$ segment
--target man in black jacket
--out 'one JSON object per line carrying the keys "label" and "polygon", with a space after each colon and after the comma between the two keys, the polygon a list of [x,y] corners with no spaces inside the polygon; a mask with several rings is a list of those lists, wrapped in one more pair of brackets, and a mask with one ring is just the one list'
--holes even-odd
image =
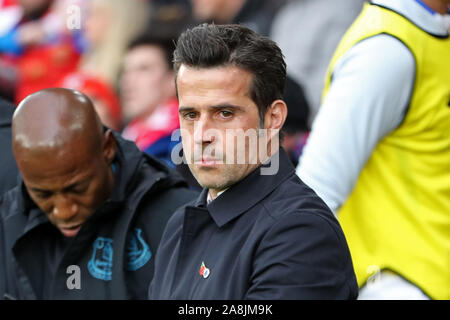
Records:
{"label": "man in black jacket", "polygon": [[183,148],[190,170],[204,189],[197,201],[179,209],[168,222],[155,261],[155,275],[148,293],[151,299],[353,299],[357,297],[358,289],[350,255],[342,230],[330,210],[320,198],[295,175],[295,171],[283,149],[279,148],[278,133],[286,120],[287,108],[282,98],[286,75],[286,68],[281,51],[274,42],[257,34],[246,27],[235,25],[212,25],[204,24],[184,32],[179,38],[174,56]]}
{"label": "man in black jacket", "polygon": [[46,89],[31,95],[23,101],[14,114],[12,132],[14,155],[23,178],[23,183],[4,194],[0,201],[0,293],[7,298],[24,299],[138,299],[146,297],[148,286],[153,274],[155,255],[165,224],[175,209],[195,197],[179,176],[160,162],[140,152],[135,145],[109,130],[104,129],[88,98],[80,93],[66,89]]}

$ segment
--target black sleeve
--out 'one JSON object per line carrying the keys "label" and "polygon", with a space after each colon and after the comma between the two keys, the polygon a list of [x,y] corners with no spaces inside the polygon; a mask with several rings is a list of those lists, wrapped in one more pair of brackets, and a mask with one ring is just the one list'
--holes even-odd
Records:
{"label": "black sleeve", "polygon": [[155,253],[157,249],[166,225],[168,221],[176,210],[187,203],[190,202],[198,197],[198,192],[189,189],[184,187],[180,187],[176,188],[172,188],[156,194],[153,196],[145,200],[144,207],[148,207],[148,213],[144,214],[145,218],[144,224],[145,224],[148,236],[148,240],[151,247]]}
{"label": "black sleeve", "polygon": [[287,300],[294,299],[355,299],[357,295],[357,285],[349,251],[345,241],[334,224],[322,216],[315,214],[294,213],[287,215],[275,223],[264,237],[256,253],[253,266],[253,272],[250,288],[247,293],[246,299],[283,299]]}

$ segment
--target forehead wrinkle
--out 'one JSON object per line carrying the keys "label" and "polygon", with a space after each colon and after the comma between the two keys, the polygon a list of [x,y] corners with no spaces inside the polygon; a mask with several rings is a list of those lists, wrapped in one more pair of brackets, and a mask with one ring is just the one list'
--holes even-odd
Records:
{"label": "forehead wrinkle", "polygon": [[177,84],[178,98],[185,94],[184,90],[191,90],[190,95],[201,96],[209,96],[212,98],[216,95],[220,98],[225,93],[231,95],[239,93],[253,101],[251,94],[251,91],[253,83],[253,75],[249,71],[234,65],[227,65],[208,68],[199,68],[187,66],[183,64],[180,68],[177,76],[178,86]]}

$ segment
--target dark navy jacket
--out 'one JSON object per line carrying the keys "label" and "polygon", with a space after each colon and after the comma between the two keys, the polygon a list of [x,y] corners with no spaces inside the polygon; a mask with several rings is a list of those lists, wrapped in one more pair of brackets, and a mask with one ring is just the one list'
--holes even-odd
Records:
{"label": "dark navy jacket", "polygon": [[[7,297],[18,299],[147,299],[148,289],[154,270],[154,257],[166,223],[177,208],[196,198],[198,194],[190,190],[178,174],[159,161],[139,151],[134,143],[125,140],[115,134],[118,146],[114,162],[115,172],[115,184],[110,198],[88,218],[74,239],[65,238],[49,221],[46,215],[34,203],[29,196],[23,183],[4,194],[0,200],[0,299]],[[68,274],[68,268],[73,265],[80,266],[80,289],[69,288],[67,283],[73,272]]]}
{"label": "dark navy jacket", "polygon": [[318,196],[296,176],[295,171],[284,151],[280,148],[280,166],[276,175],[261,175],[259,168],[206,205],[207,189],[203,191],[196,201],[178,210],[169,221],[163,235],[155,262],[155,275],[149,290],[149,299],[355,299],[359,293],[349,250],[340,226],[330,210]]}
{"label": "dark navy jacket", "polygon": [[15,110],[15,106],[0,98],[0,151],[1,149],[0,158],[0,195],[17,185],[19,172],[13,155],[12,149],[11,126],[12,117]]}

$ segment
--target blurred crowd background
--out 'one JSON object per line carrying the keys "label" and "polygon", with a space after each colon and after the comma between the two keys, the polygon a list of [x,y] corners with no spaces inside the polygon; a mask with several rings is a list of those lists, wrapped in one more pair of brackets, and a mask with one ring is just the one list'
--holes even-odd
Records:
{"label": "blurred crowd background", "polygon": [[170,153],[176,142],[171,142],[170,135],[179,126],[171,59],[176,39],[183,30],[202,22],[213,22],[217,24],[241,23],[276,41],[283,50],[287,63],[289,76],[287,80],[285,98],[290,111],[284,128],[285,134],[283,145],[296,165],[308,135],[308,131],[319,106],[326,68],[340,39],[362,8],[364,0],[127,0],[0,0],[0,96],[17,104],[29,94],[47,87],[66,87],[81,91],[92,99],[99,114],[105,125],[123,134],[125,138],[135,141],[140,149],[164,160],[171,165]]}

